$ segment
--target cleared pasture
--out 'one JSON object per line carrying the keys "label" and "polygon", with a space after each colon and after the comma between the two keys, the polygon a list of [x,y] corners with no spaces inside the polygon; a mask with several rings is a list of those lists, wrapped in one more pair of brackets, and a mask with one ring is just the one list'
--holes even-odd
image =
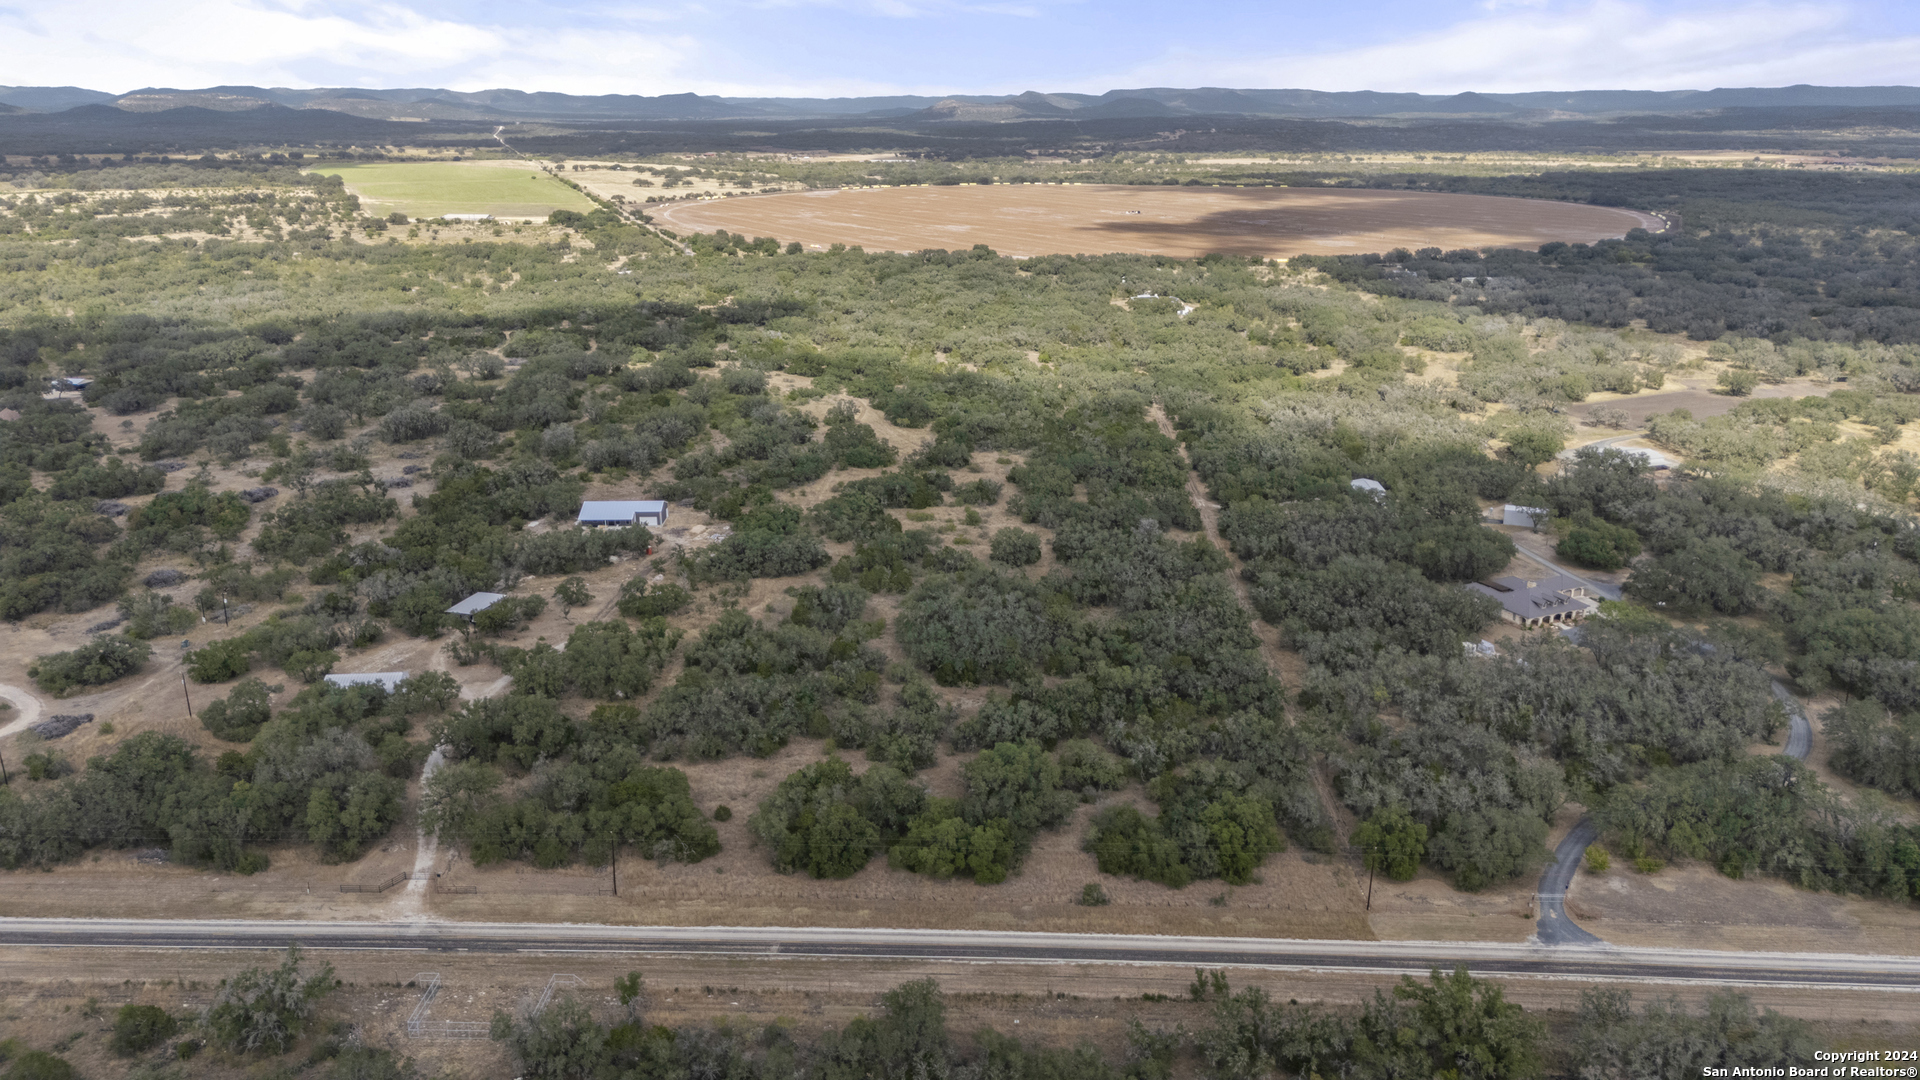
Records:
{"label": "cleared pasture", "polygon": [[328,165],[311,170],[322,175],[338,175],[366,210],[384,215],[398,210],[413,218],[430,218],[448,214],[490,214],[498,218],[543,218],[557,208],[587,213],[595,207],[584,195],[524,162],[454,162],[375,163]]}
{"label": "cleared pasture", "polygon": [[823,248],[835,242],[877,250],[965,249],[982,243],[1005,255],[1141,253],[1190,258],[1214,252],[1271,258],[1307,254],[1383,252],[1393,248],[1534,247],[1550,241],[1587,242],[1623,235],[1633,228],[1662,229],[1666,224],[1653,214],[1616,208],[1537,200],[1428,192],[1303,188],[1169,188],[1114,185],[981,185],[847,189],[749,197],[649,208],[662,225],[683,232],[725,230]]}

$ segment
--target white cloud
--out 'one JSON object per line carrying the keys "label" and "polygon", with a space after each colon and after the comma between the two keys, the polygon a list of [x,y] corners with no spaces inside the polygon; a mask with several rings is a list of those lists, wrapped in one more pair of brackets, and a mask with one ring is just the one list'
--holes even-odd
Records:
{"label": "white cloud", "polygon": [[[493,8],[489,16],[468,17],[441,0],[112,0],[0,0],[0,37],[7,45],[4,81],[19,84],[78,84],[119,92],[143,86],[443,86],[464,91],[500,87],[585,93],[835,96],[988,91],[958,82],[979,65],[954,54],[978,48],[979,31],[1053,34],[1057,17],[1095,8],[1084,0],[569,0]],[[1119,70],[1047,79],[988,67],[985,80],[1019,89],[1098,91],[1139,85],[1283,87],[1441,92],[1611,88],[1673,89],[1818,83],[1909,83],[1920,68],[1920,37],[1877,36],[1871,20],[1844,5],[1797,0],[1702,0],[1721,5],[1677,11],[1657,0],[1469,0],[1450,25],[1318,53],[1305,43],[1254,54],[1246,43],[1165,47],[1151,39],[1058,48],[1059,72],[1097,70],[1093,55],[1125,56],[1128,46],[1164,49],[1158,58]],[[870,34],[876,61],[846,64],[832,55],[788,53],[755,36],[755,24],[795,7],[844,33],[849,50]],[[901,63],[899,41],[913,40],[914,61]]]}
{"label": "white cloud", "polygon": [[995,15],[1022,18],[1040,18],[1045,12],[1045,6],[1027,3],[975,2],[971,0],[748,0],[754,7],[799,9],[808,8],[832,10],[893,19],[926,18],[940,16]]}
{"label": "white cloud", "polygon": [[1118,76],[1113,84],[1204,85],[1450,93],[1468,90],[1504,92],[1551,89],[1677,89],[1798,84],[1858,85],[1911,82],[1920,67],[1920,37],[1875,38],[1860,30],[1844,5],[1747,3],[1670,14],[1643,4],[1606,0],[1554,10],[1537,7],[1502,11],[1513,3],[1496,0],[1491,13],[1437,30],[1383,43],[1323,53],[1293,53],[1224,61],[1192,53],[1173,53]]}
{"label": "white cloud", "polygon": [[398,3],[368,4],[349,11],[308,2],[272,3],[265,0],[191,0],[165,5],[137,0],[97,0],[86,5],[86,19],[75,19],[71,10],[49,18],[0,9],[0,33],[9,38],[6,76],[12,84],[85,84],[119,93],[143,86],[193,87],[226,84],[304,87],[318,85],[443,85],[458,89],[549,88],[585,93],[668,93],[686,90],[689,66],[700,55],[697,44],[683,36],[630,30],[487,26],[430,18]]}

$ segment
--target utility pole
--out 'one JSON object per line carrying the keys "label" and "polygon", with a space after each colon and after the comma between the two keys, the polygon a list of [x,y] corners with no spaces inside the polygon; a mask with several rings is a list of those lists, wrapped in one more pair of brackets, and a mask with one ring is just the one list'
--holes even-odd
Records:
{"label": "utility pole", "polygon": [[230,625],[230,612],[229,601],[227,597],[222,597],[223,611],[223,625]]}
{"label": "utility pole", "polygon": [[10,786],[10,778],[6,772],[3,758],[0,758],[0,785]]}
{"label": "utility pole", "polygon": [[182,676],[183,698],[185,698],[187,710],[190,718],[193,718],[193,713],[188,686],[187,676],[184,672]]}
{"label": "utility pole", "polygon": [[618,898],[618,866],[617,862],[618,852],[618,843],[616,839],[612,849],[612,891],[614,897]]}

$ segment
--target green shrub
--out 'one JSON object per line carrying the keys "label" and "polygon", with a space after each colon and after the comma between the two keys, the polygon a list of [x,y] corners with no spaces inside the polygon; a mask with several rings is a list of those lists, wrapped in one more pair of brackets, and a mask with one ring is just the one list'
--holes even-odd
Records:
{"label": "green shrub", "polygon": [[178,1030],[178,1022],[163,1009],[151,1005],[127,1004],[120,1008],[115,1017],[110,1046],[115,1055],[128,1057],[141,1053],[172,1037]]}
{"label": "green shrub", "polygon": [[592,601],[593,597],[582,578],[575,575],[567,578],[553,590],[552,595],[563,607],[563,616],[568,615],[573,607],[583,607]]}
{"label": "green shrub", "polygon": [[796,625],[812,627],[830,635],[836,635],[864,614],[869,595],[866,590],[853,585],[831,584],[824,587],[807,586],[792,591],[797,600],[788,620]]}
{"label": "green shrub", "polygon": [[828,411],[824,447],[840,467],[857,468],[884,468],[892,465],[897,458],[897,450],[879,439],[871,425],[855,422],[856,411],[851,404],[842,402]]}
{"label": "green shrub", "polygon": [[953,494],[956,503],[967,506],[981,506],[992,505],[998,501],[1004,486],[998,481],[983,478],[955,487]]}
{"label": "green shrub", "polygon": [[319,682],[325,675],[329,674],[340,659],[337,653],[330,650],[303,650],[294,653],[287,657],[283,666],[291,674],[308,684]]}
{"label": "green shrub", "polygon": [[1395,804],[1379,809],[1356,829],[1351,843],[1362,851],[1364,860],[1369,869],[1382,872],[1394,881],[1409,881],[1416,875],[1420,861],[1426,855],[1427,827],[1414,821],[1405,806]]}
{"label": "green shrub", "polygon": [[[629,845],[650,860],[696,863],[721,851],[717,831],[693,803],[686,775],[675,768],[643,766],[629,747],[601,743],[589,747],[567,771],[570,779],[565,789],[551,786],[510,802],[483,798],[498,778],[486,770],[463,768],[469,782],[462,784],[460,773],[437,771],[427,794],[433,820],[460,826],[447,816],[449,788],[439,782],[442,776],[473,793],[469,809],[461,812],[476,866],[504,859],[530,859],[537,867],[554,868],[582,858],[594,865],[607,864],[617,844]],[[590,723],[603,729],[619,723],[607,714],[632,714],[629,707],[601,706]]]}
{"label": "green shrub", "polygon": [[271,715],[270,694],[265,684],[257,678],[248,678],[237,684],[226,698],[212,702],[200,710],[200,722],[215,737],[232,742],[249,742]]}
{"label": "green shrub", "polygon": [[925,792],[894,768],[876,765],[856,780],[849,765],[835,756],[793,772],[778,785],[748,820],[754,838],[769,849],[775,869],[782,873],[805,872],[816,878],[844,878],[860,870],[887,842],[906,830],[908,821],[926,805]]}
{"label": "green shrub", "polygon": [[1004,820],[988,820],[975,825],[968,822],[956,800],[932,799],[926,811],[912,820],[906,835],[889,853],[890,865],[943,880],[956,876],[971,876],[979,885],[996,884],[1005,880],[1017,859],[1017,849],[1011,826]]}
{"label": "green shrub", "polygon": [[251,634],[214,642],[200,649],[187,652],[185,659],[189,675],[195,682],[204,683],[224,682],[244,675],[251,668],[253,649]]}
{"label": "green shrub", "polygon": [[537,596],[505,597],[473,616],[473,625],[477,632],[489,636],[518,631],[545,610],[546,602],[544,598]]}
{"label": "green shrub", "polygon": [[1060,784],[1063,789],[1080,795],[1082,801],[1091,802],[1099,792],[1116,790],[1125,785],[1127,773],[1123,762],[1088,739],[1073,739],[1060,745],[1057,752],[1061,770]]}
{"label": "green shrub", "polygon": [[683,548],[681,557],[689,578],[697,583],[794,576],[826,565],[832,560],[817,537],[803,533],[784,533],[762,528],[744,528],[718,543],[688,555]]}
{"label": "green shrub", "polygon": [[578,727],[550,698],[515,695],[501,698],[486,698],[468,702],[462,709],[435,724],[430,740],[432,745],[447,746],[455,759],[472,758],[482,762],[513,765],[523,770],[531,768],[538,759],[555,757],[573,747],[580,737]]}
{"label": "green shrub", "polygon": [[188,551],[201,542],[203,528],[222,540],[236,540],[249,521],[252,509],[233,491],[213,493],[204,484],[194,483],[181,491],[161,493],[145,506],[134,510],[128,515],[128,531],[131,538],[148,548],[168,546]]}
{"label": "green shrub", "polygon": [[691,594],[679,585],[668,582],[656,583],[650,586],[642,578],[634,578],[622,586],[618,609],[622,615],[632,618],[653,618],[676,614],[689,606],[693,600]]}
{"label": "green shrub", "polygon": [[1750,395],[1760,382],[1759,374],[1750,370],[1737,368],[1723,371],[1717,377],[1717,384],[1721,391],[1729,395],[1742,397]]}
{"label": "green shrub", "polygon": [[1596,519],[1573,527],[1557,546],[1556,551],[1561,557],[1580,565],[1601,570],[1615,570],[1624,566],[1641,551],[1640,536],[1632,529]]}
{"label": "green shrub", "polygon": [[277,969],[249,968],[220,984],[213,1003],[206,1012],[206,1026],[212,1037],[232,1053],[243,1054],[260,1051],[276,1054],[285,1053],[311,1022],[316,1003],[339,986],[332,964],[323,964],[319,970],[302,978],[300,949],[291,946],[285,960]]}
{"label": "green shrub", "polygon": [[1026,530],[1009,527],[998,530],[990,540],[990,559],[994,562],[1013,567],[1023,567],[1038,563],[1043,555],[1040,537]]}
{"label": "green shrub", "polygon": [[28,668],[28,675],[43,690],[57,697],[66,695],[78,687],[104,685],[141,669],[151,655],[151,648],[143,642],[119,636],[102,636],[75,650],[39,657]]}
{"label": "green shrub", "polygon": [[1091,907],[1106,906],[1112,902],[1101,884],[1091,882],[1084,885],[1081,895],[1077,901],[1078,905]]}
{"label": "green shrub", "polygon": [[1510,809],[1495,807],[1448,814],[1436,834],[1428,840],[1427,850],[1434,863],[1453,874],[1456,887],[1470,892],[1538,870],[1548,858],[1545,843],[1548,829],[1541,817],[1527,809]]}
{"label": "green shrub", "polygon": [[1191,872],[1183,863],[1179,846],[1161,831],[1157,823],[1132,806],[1121,805],[1108,808],[1095,815],[1084,849],[1093,854],[1101,872],[1156,882],[1174,888],[1182,888],[1193,880]]}
{"label": "green shrub", "polygon": [[1044,661],[1046,649],[1059,638],[1059,627],[1041,586],[1021,576],[980,567],[952,575],[932,575],[913,590],[901,604],[895,637],[908,656],[924,666],[943,685],[1010,681],[1034,673]]}
{"label": "green shrub", "polygon": [[22,762],[29,780],[40,781],[57,779],[73,772],[73,767],[63,756],[51,751],[41,751],[26,755]]}
{"label": "green shrub", "polygon": [[69,1062],[60,1057],[44,1051],[30,1050],[14,1058],[6,1074],[6,1080],[77,1080],[78,1075]]}
{"label": "green shrub", "polygon": [[400,716],[410,716],[425,712],[442,713],[459,699],[460,688],[457,682],[450,674],[440,671],[425,671],[409,676],[398,684],[389,700],[391,710]]}
{"label": "green shrub", "polygon": [[174,604],[171,597],[161,593],[150,591],[145,593],[122,598],[119,603],[119,611],[126,623],[122,632],[128,637],[145,640],[182,633],[200,622],[200,616],[191,608]]}

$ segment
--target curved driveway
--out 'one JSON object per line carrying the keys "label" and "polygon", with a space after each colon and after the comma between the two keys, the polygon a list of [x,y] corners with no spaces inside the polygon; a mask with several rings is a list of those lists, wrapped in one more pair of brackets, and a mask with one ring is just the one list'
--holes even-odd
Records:
{"label": "curved driveway", "polygon": [[1789,716],[1790,728],[1784,751],[1786,755],[1805,762],[1810,752],[1812,733],[1810,724],[1802,707],[1781,680],[1775,678],[1772,682],[1773,693],[1785,708]]}
{"label": "curved driveway", "polygon": [[[1603,940],[1571,921],[1565,909],[1565,898],[1587,848],[1598,839],[1598,829],[1589,817],[1583,816],[1556,848],[1553,859],[1540,880],[1537,895],[1540,908],[1536,933],[1537,940],[1544,945],[1605,945]],[[1812,731],[1804,710],[1781,680],[1773,678],[1771,685],[1775,697],[1782,702],[1789,716],[1790,728],[1784,751],[1788,756],[1804,761],[1810,752]],[[1606,599],[1619,600],[1622,594],[1618,588],[1590,580],[1569,569],[1515,545],[1520,556],[1556,574],[1565,575],[1581,582]]]}
{"label": "curved driveway", "polygon": [[1535,936],[1543,945],[1605,945],[1603,940],[1571,921],[1565,910],[1566,895],[1587,849],[1598,837],[1598,827],[1589,816],[1583,816],[1556,848],[1553,861],[1543,874],[1538,890],[1540,912]]}
{"label": "curved driveway", "polygon": [[19,687],[0,683],[0,697],[11,703],[13,716],[0,727],[0,737],[12,734],[37,721],[42,711],[42,705],[34,695]]}

